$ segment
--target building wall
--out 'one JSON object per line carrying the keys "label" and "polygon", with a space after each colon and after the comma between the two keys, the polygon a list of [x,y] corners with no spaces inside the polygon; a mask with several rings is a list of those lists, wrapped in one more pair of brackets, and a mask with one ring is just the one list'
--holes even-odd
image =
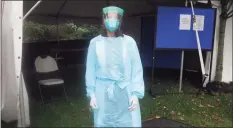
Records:
{"label": "building wall", "polygon": [[212,82],[215,78],[216,72],[217,56],[218,47],[219,37],[219,26],[220,20],[219,18],[221,11],[219,7],[220,6],[220,2],[216,1],[211,2],[215,5],[217,5],[213,7],[216,8],[216,18],[215,31],[214,44],[213,44],[214,46],[212,59],[212,63],[211,76],[211,80]]}
{"label": "building wall", "polygon": [[225,33],[224,46],[224,51],[223,56],[224,54],[223,61],[223,70],[222,81],[223,81],[227,82],[232,81],[232,26],[233,28],[232,24],[233,20],[232,22],[232,16],[231,18],[227,20]]}
{"label": "building wall", "polygon": [[[223,82],[227,82],[232,81],[232,18],[228,19],[227,21],[225,33],[224,45],[223,62],[223,69],[222,80]],[[215,78],[216,72],[217,54],[218,49],[219,35],[219,30],[220,24],[219,19],[221,11],[220,6],[220,2],[216,1],[213,1],[214,7],[217,8],[216,24],[215,29],[215,33],[213,55],[212,65],[211,76],[211,78],[212,82]]]}

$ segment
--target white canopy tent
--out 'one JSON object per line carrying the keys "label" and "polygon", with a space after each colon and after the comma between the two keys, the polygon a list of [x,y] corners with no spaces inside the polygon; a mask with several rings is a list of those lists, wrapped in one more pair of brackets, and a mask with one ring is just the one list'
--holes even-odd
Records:
{"label": "white canopy tent", "polygon": [[1,62],[1,75],[0,79],[1,83],[1,116],[3,121],[9,122],[14,120],[18,120],[18,126],[21,127],[27,126],[30,124],[29,113],[28,96],[25,85],[23,76],[21,72],[22,38],[22,34],[23,2],[21,1],[14,2],[8,1],[1,1],[1,31],[2,29],[1,38],[1,54],[0,58]]}
{"label": "white canopy tent", "polygon": [[[38,23],[47,24],[58,24],[71,21],[71,19],[74,23],[83,24],[81,23],[92,24],[101,24],[102,20],[102,8],[111,5],[119,6],[125,10],[125,13],[123,19],[123,28],[124,33],[131,35],[138,43],[140,43],[141,29],[141,23],[140,21],[142,16],[154,15],[155,11],[155,5],[173,5],[182,6],[185,4],[185,0],[176,0],[176,3],[172,0],[77,0],[73,1],[65,0],[60,1],[44,1],[40,2],[32,1],[24,1],[24,16],[28,12],[27,20],[34,21]],[[32,11],[28,11],[36,4],[38,5]]]}
{"label": "white canopy tent", "polygon": [[[1,97],[2,109],[1,107],[2,116],[2,120],[7,122],[13,120],[19,120],[18,126],[23,127],[30,125],[29,112],[28,98],[21,69],[22,41],[22,25],[24,19],[33,21],[44,24],[54,24],[63,23],[71,20],[77,23],[101,24],[101,9],[108,5],[115,5],[120,7],[125,10],[124,22],[125,33],[129,34],[134,37],[139,44],[140,38],[141,21],[140,17],[150,15],[154,15],[155,7],[154,5],[160,4],[161,5],[171,5],[180,6],[185,4],[185,0],[115,0],[78,0],[72,1],[64,0],[62,1],[39,1],[41,2],[33,1],[1,1],[1,7],[2,21],[1,27],[4,32],[2,33],[1,38],[2,43],[0,47],[1,51],[0,56],[2,65],[0,69],[1,75],[0,79],[2,86]],[[214,51],[213,63],[213,67],[215,67],[216,61],[216,48]],[[215,42],[217,42],[217,35],[217,31],[215,37]],[[212,68],[212,74],[216,68]],[[217,23],[218,25],[218,18]]]}
{"label": "white canopy tent", "polygon": [[[22,37],[23,21],[25,19],[37,22],[44,24],[56,24],[72,20],[79,23],[84,23],[97,24],[101,23],[101,9],[109,4],[119,6],[123,8],[126,12],[125,15],[125,19],[143,14],[154,13],[154,8],[150,2],[150,0],[144,1],[124,0],[124,3],[120,0],[114,0],[114,2],[104,1],[88,0],[70,1],[64,0],[66,1],[39,1],[41,2],[33,1],[1,1],[1,29],[4,31],[1,34],[1,63],[2,65],[0,69],[1,73],[1,115],[3,121],[8,122],[15,120],[18,120],[18,127],[25,127],[30,126],[30,123],[28,95],[24,81],[23,75],[21,69],[22,47]],[[130,23],[134,26],[140,26],[140,20],[138,24],[134,24]],[[140,27],[135,27],[135,29],[140,29]],[[136,30],[131,30],[132,32]]]}
{"label": "white canopy tent", "polygon": [[[102,16],[101,14],[102,10],[101,9],[106,6],[111,5],[119,6],[125,10],[124,18],[130,18],[134,16],[140,16],[148,14],[153,14],[155,9],[155,4],[163,4],[168,3],[172,5],[173,4],[172,0],[79,0],[73,1],[63,0],[61,1],[45,1],[39,2],[38,6],[33,10],[27,18],[27,19],[46,24],[56,24],[58,19],[60,23],[61,22],[72,20],[74,20],[77,22],[89,22],[100,23],[101,21]],[[38,2],[34,1],[25,1],[24,4],[24,14],[26,14],[32,7],[34,5]],[[184,0],[180,0],[176,1],[177,6],[178,5],[184,5]]]}

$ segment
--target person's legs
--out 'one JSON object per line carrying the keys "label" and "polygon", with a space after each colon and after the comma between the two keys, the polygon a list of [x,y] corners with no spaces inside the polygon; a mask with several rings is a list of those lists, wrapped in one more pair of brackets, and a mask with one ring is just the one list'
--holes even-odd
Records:
{"label": "person's legs", "polygon": [[102,126],[103,124],[103,119],[105,107],[104,99],[105,95],[104,91],[105,93],[106,86],[105,86],[101,83],[98,81],[96,83],[96,90],[95,92],[96,102],[98,106],[98,109],[93,109],[94,115],[94,127],[104,127]]}
{"label": "person's legs", "polygon": [[[140,104],[139,106],[140,103],[139,103],[136,109],[130,112],[132,120],[132,126],[130,127],[142,127],[141,116]],[[129,86],[127,86],[126,89],[128,93],[128,97],[131,97],[131,90]]]}
{"label": "person's legs", "polygon": [[116,86],[115,89],[115,94],[117,102],[116,101],[117,107],[117,118],[116,123],[115,121],[117,127],[132,127],[132,120],[131,113],[128,108],[129,106],[129,98],[127,92],[127,87],[123,89],[119,88],[119,86]]}
{"label": "person's legs", "polygon": [[140,108],[139,104],[138,106],[134,111],[130,112],[128,108],[130,106],[129,99],[130,95],[130,91],[129,87],[127,87],[123,89],[119,88],[119,86],[115,85],[114,88],[114,94],[113,99],[109,99],[107,89],[109,87],[102,82],[101,83],[97,83],[96,90],[96,94],[97,104],[99,108],[95,110],[94,111],[94,126],[97,127],[141,127],[141,117]]}
{"label": "person's legs", "polygon": [[98,108],[99,109],[94,110],[94,126],[97,127],[115,127],[116,113],[116,109],[117,109],[116,105],[117,105],[115,101],[113,99],[109,99],[107,90],[109,86],[108,86],[111,82],[103,80],[97,80],[96,85],[96,97]]}

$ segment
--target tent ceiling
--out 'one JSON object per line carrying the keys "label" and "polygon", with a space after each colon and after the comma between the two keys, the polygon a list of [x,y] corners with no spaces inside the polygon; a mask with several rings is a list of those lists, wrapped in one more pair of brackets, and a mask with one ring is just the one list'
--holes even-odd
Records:
{"label": "tent ceiling", "polygon": [[[42,1],[39,6],[36,7],[27,18],[28,20],[32,20],[38,22],[42,22],[47,24],[50,23],[56,23],[56,18],[58,17],[59,18],[59,22],[70,20],[75,20],[84,21],[92,19],[93,20],[100,21],[101,17],[101,9],[109,4],[109,5],[113,5],[118,6],[124,9],[125,11],[125,17],[128,17],[133,15],[144,14],[151,12],[154,12],[155,7],[154,5],[170,3],[174,3],[173,0],[73,0],[75,1],[69,0],[64,0],[60,1]],[[27,13],[36,2],[37,1],[24,1],[24,14]],[[184,5],[184,0],[175,0],[177,4],[180,4]]]}

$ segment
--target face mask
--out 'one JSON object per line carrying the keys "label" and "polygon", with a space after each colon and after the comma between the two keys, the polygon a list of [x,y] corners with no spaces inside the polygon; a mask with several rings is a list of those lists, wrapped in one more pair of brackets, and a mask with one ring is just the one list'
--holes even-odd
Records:
{"label": "face mask", "polygon": [[119,26],[119,20],[113,18],[111,19],[107,19],[104,21],[105,25],[106,28],[111,32],[117,31],[116,30]]}

